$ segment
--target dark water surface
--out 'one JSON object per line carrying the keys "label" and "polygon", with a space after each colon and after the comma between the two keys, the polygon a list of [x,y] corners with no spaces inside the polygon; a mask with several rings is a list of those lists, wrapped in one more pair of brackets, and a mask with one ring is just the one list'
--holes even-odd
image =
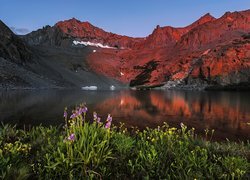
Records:
{"label": "dark water surface", "polygon": [[205,128],[216,129],[213,138],[221,140],[227,138],[231,140],[245,140],[250,139],[250,104],[250,92],[215,92],[179,91],[131,91],[127,90],[123,91],[81,91],[65,90],[61,91],[55,90],[43,90],[39,91],[4,91],[0,92],[0,121],[7,123],[18,124],[19,126],[28,125],[37,125],[41,124],[48,125],[55,125],[62,124],[64,120],[62,118],[64,107],[72,108],[82,102],[86,102],[89,109],[89,119],[92,115],[92,111],[96,111],[104,120],[109,112],[113,117],[113,121],[117,124],[122,121],[128,126],[136,126],[140,128],[151,127],[156,127],[166,122],[170,125],[178,127],[182,122],[190,127],[195,127],[198,133],[203,134]]}

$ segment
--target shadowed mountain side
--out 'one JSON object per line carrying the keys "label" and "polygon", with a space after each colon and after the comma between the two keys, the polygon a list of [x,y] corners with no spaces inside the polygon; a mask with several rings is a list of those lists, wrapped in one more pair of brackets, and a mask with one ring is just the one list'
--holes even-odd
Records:
{"label": "shadowed mountain side", "polygon": [[[117,89],[126,86],[116,80],[97,73],[90,70],[88,65],[86,62],[86,57],[89,53],[93,53],[92,48],[76,48],[69,46],[66,47],[60,46],[58,40],[63,39],[59,31],[60,30],[54,32],[50,27],[45,28],[47,36],[40,38],[41,41],[27,44],[20,38],[24,38],[24,36],[19,37],[14,34],[4,23],[0,22],[0,88],[13,89],[47,88],[80,88],[83,86],[96,86],[100,89],[108,89],[113,84]],[[65,43],[63,40],[59,42]],[[41,45],[37,44],[41,43]]]}
{"label": "shadowed mountain side", "polygon": [[[100,89],[109,89],[110,86],[113,85],[118,88],[122,88],[126,86],[125,85],[111,78],[109,78],[95,72],[91,71],[86,61],[86,57],[89,53],[93,53],[93,50],[90,48],[64,48],[58,47],[52,46],[54,47],[40,46],[34,46],[32,50],[37,56],[36,64],[31,64],[30,66],[34,72],[43,76],[56,82],[58,86],[63,87],[75,87],[92,86],[96,86]],[[35,68],[37,64],[39,64],[39,68]]]}
{"label": "shadowed mountain side", "polygon": [[110,86],[113,85],[117,88],[121,88],[125,86],[121,83],[117,81],[94,72],[89,69],[86,63],[84,56],[92,51],[88,48],[84,49],[79,49],[71,48],[65,49],[58,47],[34,47],[30,49],[35,54],[31,62],[26,63],[22,66],[5,59],[0,58],[0,73],[1,77],[0,82],[0,88],[9,88],[14,89],[19,88],[23,89],[38,88],[80,88],[83,86],[96,86],[100,89],[109,89]]}
{"label": "shadowed mountain side", "polygon": [[9,27],[7,27],[0,19],[0,57],[8,59],[15,63],[22,64],[30,60],[32,55],[29,49],[23,41],[11,31]]}

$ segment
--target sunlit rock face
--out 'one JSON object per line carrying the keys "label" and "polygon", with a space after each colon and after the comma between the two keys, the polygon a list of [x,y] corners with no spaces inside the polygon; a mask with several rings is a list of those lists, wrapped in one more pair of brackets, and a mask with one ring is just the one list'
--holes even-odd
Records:
{"label": "sunlit rock face", "polygon": [[[107,32],[100,28],[94,26],[88,22],[82,22],[73,18],[65,21],[61,21],[57,23],[52,27],[47,26],[42,29],[31,33],[23,37],[25,41],[32,45],[39,45],[54,46],[66,48],[78,48],[83,49],[90,48],[86,56],[83,57],[91,70],[103,76],[116,79],[133,87],[155,87],[162,86],[165,88],[182,88],[195,89],[218,88],[236,88],[249,87],[250,76],[249,75],[250,67],[249,63],[250,25],[250,10],[237,12],[227,12],[221,17],[217,19],[209,14],[203,16],[189,26],[178,28],[168,26],[164,27],[157,26],[150,35],[144,38],[134,38]],[[150,62],[155,62],[155,66],[149,66]]]}
{"label": "sunlit rock face", "polygon": [[145,42],[142,43],[141,48],[148,48],[167,47],[172,46],[177,43],[176,42],[180,41],[181,37],[185,34],[189,32],[191,30],[205,23],[215,20],[215,18],[209,14],[206,14],[196,21],[190,25],[185,27],[180,28],[170,27],[172,26],[160,27],[158,24],[157,26],[151,34],[146,38]]}
{"label": "sunlit rock face", "polygon": [[[103,50],[96,54],[90,54],[88,60],[91,67],[96,71],[108,76],[113,77],[121,81],[128,83],[133,86],[142,86],[141,82],[146,86],[154,86],[166,84],[169,82],[175,82],[173,87],[197,89],[212,88],[236,88],[249,87],[249,73],[250,69],[249,60],[249,45],[250,19],[249,11],[243,11],[241,12],[227,13],[220,18],[216,19],[208,14],[189,26],[183,28],[163,27],[157,26],[153,33],[136,45],[133,49],[116,51],[108,50]],[[148,69],[147,75],[145,75],[145,66],[152,61],[157,62],[157,68],[153,69]],[[138,77],[145,79],[138,81]],[[122,70],[123,76],[119,75]],[[100,56],[103,59],[100,61]]]}
{"label": "sunlit rock face", "polygon": [[83,40],[84,41],[88,41],[92,43],[99,43],[104,45],[105,46],[113,47],[118,48],[130,48],[134,47],[136,43],[141,41],[143,39],[139,38],[133,38],[126,36],[118,35],[113,33],[107,32],[100,28],[94,26],[88,22],[82,22],[74,18],[72,19],[58,22],[55,26],[56,27],[60,29],[63,33],[74,38]]}

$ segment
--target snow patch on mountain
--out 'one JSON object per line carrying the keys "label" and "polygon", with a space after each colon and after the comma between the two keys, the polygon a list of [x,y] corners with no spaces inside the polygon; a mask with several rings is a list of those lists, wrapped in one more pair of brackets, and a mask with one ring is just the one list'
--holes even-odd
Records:
{"label": "snow patch on mountain", "polygon": [[88,42],[84,41],[78,41],[74,40],[73,43],[74,45],[78,45],[91,46],[102,48],[116,49],[113,47],[109,47],[111,46],[100,44],[102,43],[95,43],[87,41]]}

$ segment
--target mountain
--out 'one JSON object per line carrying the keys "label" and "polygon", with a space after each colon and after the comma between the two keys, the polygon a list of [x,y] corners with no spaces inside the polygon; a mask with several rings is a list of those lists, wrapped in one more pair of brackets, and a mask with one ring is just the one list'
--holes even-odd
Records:
{"label": "mountain", "polygon": [[[56,23],[54,26],[46,26],[41,29],[32,32],[24,36],[16,37],[2,22],[0,25],[1,32],[9,32],[0,34],[2,41],[0,52],[0,56],[6,60],[37,75],[43,83],[37,83],[36,87],[53,87],[57,88],[72,87],[79,87],[89,85],[94,85],[107,88],[114,84],[120,87],[128,86],[138,88],[162,87],[163,88],[208,89],[243,89],[250,89],[250,10],[236,12],[228,12],[219,18],[215,18],[209,14],[206,14],[190,25],[185,27],[157,26],[149,36],[142,38],[136,38],[115,34],[104,30],[93,25],[88,22],[82,22],[74,18]],[[30,83],[28,87],[34,87],[34,83]],[[20,66],[20,62],[25,63]],[[45,86],[45,83],[50,84]]]}
{"label": "mountain", "polygon": [[[249,43],[250,21],[249,17],[250,10],[240,12],[226,13],[220,18],[216,19],[208,14],[204,16],[199,20],[189,26],[183,28],[163,27],[157,27],[152,34],[145,38],[145,40],[137,49],[122,51],[115,53],[105,51],[101,54],[90,54],[89,61],[95,71],[101,72],[107,76],[114,77],[125,82],[130,83],[130,86],[141,87],[148,87],[163,86],[167,88],[209,89],[214,88],[249,88],[250,79],[249,72],[250,68],[249,59]],[[114,74],[114,67],[105,62],[112,62],[116,63],[120,70],[124,75],[120,77],[118,71]],[[102,62],[106,63],[105,67],[100,68],[102,63],[98,59],[102,56]]]}
{"label": "mountain", "polygon": [[11,59],[14,62],[22,64],[23,63],[31,59],[31,55],[30,51],[22,40],[13,33],[0,19],[0,57]]}
{"label": "mountain", "polygon": [[135,44],[143,40],[142,38],[132,38],[127,36],[123,36],[112,33],[107,32],[99,28],[94,26],[88,22],[81,22],[74,18],[67,20],[58,22],[52,27],[46,26],[42,29],[33,32],[23,37],[29,44],[36,45],[48,45],[65,46],[69,46],[72,44],[72,40],[77,40],[78,42],[85,41],[83,42],[99,43],[105,46],[113,47],[118,48],[131,48],[135,46]]}
{"label": "mountain", "polygon": [[157,26],[154,30],[152,34],[147,37],[145,42],[142,43],[144,44],[143,48],[147,47],[150,48],[163,47],[172,46],[181,39],[182,36],[191,30],[198,26],[211,21],[215,20],[215,18],[208,13],[200,18],[200,19],[188,26],[183,28],[175,28],[170,26],[162,27],[161,28],[158,24]]}
{"label": "mountain", "polygon": [[95,43],[100,43],[111,47],[124,48],[130,48],[134,47],[136,43],[140,42],[143,38],[132,38],[127,36],[123,36],[112,33],[107,32],[99,28],[94,26],[88,22],[81,22],[79,21],[74,18],[69,20],[58,22],[55,26],[61,30],[62,32],[68,36],[75,38],[82,41],[89,41]]}
{"label": "mountain", "polygon": [[249,25],[250,17],[250,11],[243,11],[239,12],[234,12],[232,13],[228,12],[226,13],[220,18],[211,22],[206,23],[193,29],[182,37],[180,43],[179,41],[179,46],[181,46],[184,48],[188,47],[189,48],[199,48],[207,46],[209,47],[214,45],[228,42],[243,35],[244,33],[248,33],[250,30],[250,23]]}
{"label": "mountain", "polygon": [[117,87],[125,86],[116,80],[98,74],[90,70],[86,63],[85,56],[92,51],[90,48],[84,48],[82,49],[70,47],[67,48],[57,47],[64,44],[63,35],[58,29],[54,29],[48,26],[37,32],[34,32],[26,36],[17,36],[2,22],[0,22],[0,88],[9,89],[40,89],[63,88],[80,88],[83,86],[93,85],[103,89],[109,89],[110,85],[115,85]]}

